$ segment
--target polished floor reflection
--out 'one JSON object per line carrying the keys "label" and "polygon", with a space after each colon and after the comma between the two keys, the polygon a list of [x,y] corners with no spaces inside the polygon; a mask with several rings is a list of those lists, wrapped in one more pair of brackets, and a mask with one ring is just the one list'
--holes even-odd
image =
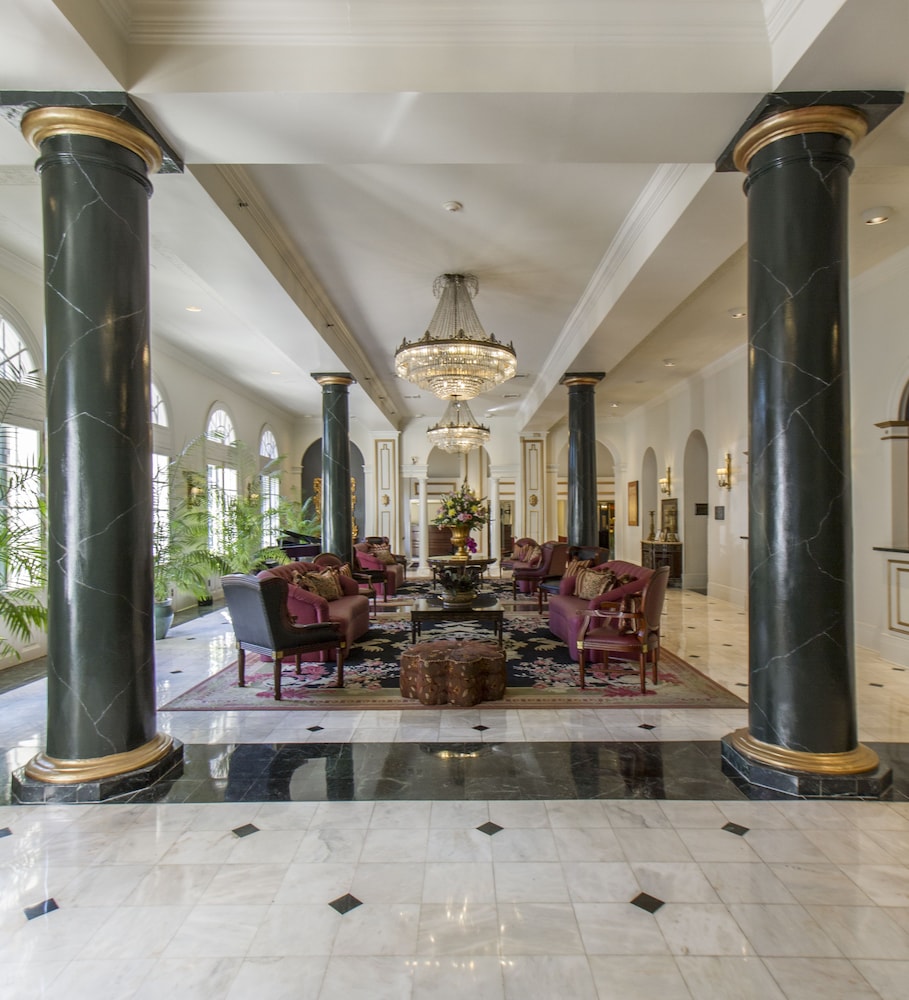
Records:
{"label": "polished floor reflection", "polygon": [[[746,723],[744,710],[428,710],[361,712],[161,712],[158,725],[186,743],[185,775],[137,801],[94,805],[0,805],[0,975],[4,1000],[35,997],[266,1000],[446,1000],[471,995],[488,1000],[726,1000],[905,999],[909,970],[909,673],[859,649],[857,679],[860,736],[894,767],[894,793],[888,802],[751,800],[720,768],[718,740]],[[747,694],[745,617],[736,607],[701,595],[671,591],[665,623],[671,647],[735,693]],[[156,648],[160,704],[232,661],[230,634],[218,611],[181,625]],[[44,744],[45,683],[30,677],[0,694],[0,766],[3,782]]]}

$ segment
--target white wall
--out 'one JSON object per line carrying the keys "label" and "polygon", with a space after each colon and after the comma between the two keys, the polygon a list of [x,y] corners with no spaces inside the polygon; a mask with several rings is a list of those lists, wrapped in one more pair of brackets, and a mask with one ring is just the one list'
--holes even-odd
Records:
{"label": "white wall", "polygon": [[[656,454],[657,478],[665,476],[666,468],[671,466],[672,496],[679,498],[681,511],[696,501],[704,501],[701,488],[688,497],[684,476],[685,447],[692,430],[702,431],[708,449],[708,498],[710,509],[707,526],[708,594],[744,607],[747,601],[747,541],[741,539],[748,531],[747,466],[747,438],[746,355],[744,346],[731,352],[657,400],[632,412],[623,419],[624,442],[621,458],[616,457],[616,496],[622,502],[617,520],[617,558],[641,562],[640,541],[647,537],[652,499],[645,497],[643,459],[648,447]],[[628,527],[623,498],[627,497],[627,482],[638,480],[641,488],[639,527]],[[727,450],[732,456],[733,490],[720,490],[712,470],[722,465]],[[619,437],[613,420],[597,428],[600,440]],[[715,520],[716,506],[725,508],[725,520]],[[684,516],[679,519],[680,537],[684,546]],[[656,530],[660,530],[659,499],[656,510]]]}
{"label": "white wall", "polygon": [[874,547],[892,546],[891,489],[891,443],[881,440],[882,432],[874,423],[899,419],[899,401],[909,381],[909,337],[907,333],[907,289],[909,285],[909,250],[905,250],[851,282],[851,362],[854,558],[854,593],[856,641],[895,662],[909,666],[909,636],[902,636],[888,629],[888,559],[909,560],[909,553],[875,552]]}

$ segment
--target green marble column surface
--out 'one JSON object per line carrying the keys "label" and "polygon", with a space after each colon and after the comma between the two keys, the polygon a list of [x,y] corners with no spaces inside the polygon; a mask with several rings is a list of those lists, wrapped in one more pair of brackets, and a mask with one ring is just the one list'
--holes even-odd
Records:
{"label": "green marble column surface", "polygon": [[102,757],[134,750],[154,738],[156,722],[151,544],[151,447],[149,405],[148,168],[140,154],[104,137],[63,133],[42,139],[37,167],[42,185],[45,257],[49,592],[47,755],[68,760]]}
{"label": "green marble column surface", "polygon": [[567,498],[567,537],[569,545],[586,546],[597,546],[599,542],[596,447],[595,385],[604,378],[604,373],[566,373],[560,381],[569,390],[569,444]]}
{"label": "green marble column surface", "polygon": [[352,562],[353,524],[351,493],[348,386],[356,382],[349,373],[322,373],[312,375],[322,387],[323,417],[322,458],[322,551],[334,553],[344,560]]}

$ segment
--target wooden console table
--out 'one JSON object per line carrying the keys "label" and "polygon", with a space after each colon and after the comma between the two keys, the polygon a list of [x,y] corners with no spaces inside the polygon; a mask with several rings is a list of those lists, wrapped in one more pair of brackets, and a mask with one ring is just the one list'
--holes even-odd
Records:
{"label": "wooden console table", "polygon": [[669,566],[670,571],[669,580],[670,585],[681,586],[682,580],[682,543],[678,542],[648,541],[641,541],[642,557],[641,563],[645,568],[656,569],[662,566]]}

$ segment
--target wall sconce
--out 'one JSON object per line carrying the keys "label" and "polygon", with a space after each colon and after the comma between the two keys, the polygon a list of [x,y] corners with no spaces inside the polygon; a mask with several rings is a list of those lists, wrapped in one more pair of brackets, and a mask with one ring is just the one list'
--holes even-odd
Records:
{"label": "wall sconce", "polygon": [[672,484],[671,479],[671,467],[667,466],[665,477],[659,479],[659,484],[660,492],[667,495],[671,494],[671,488]]}
{"label": "wall sconce", "polygon": [[717,469],[716,471],[718,487],[723,489],[731,490],[731,456],[728,452],[725,457],[725,466]]}

